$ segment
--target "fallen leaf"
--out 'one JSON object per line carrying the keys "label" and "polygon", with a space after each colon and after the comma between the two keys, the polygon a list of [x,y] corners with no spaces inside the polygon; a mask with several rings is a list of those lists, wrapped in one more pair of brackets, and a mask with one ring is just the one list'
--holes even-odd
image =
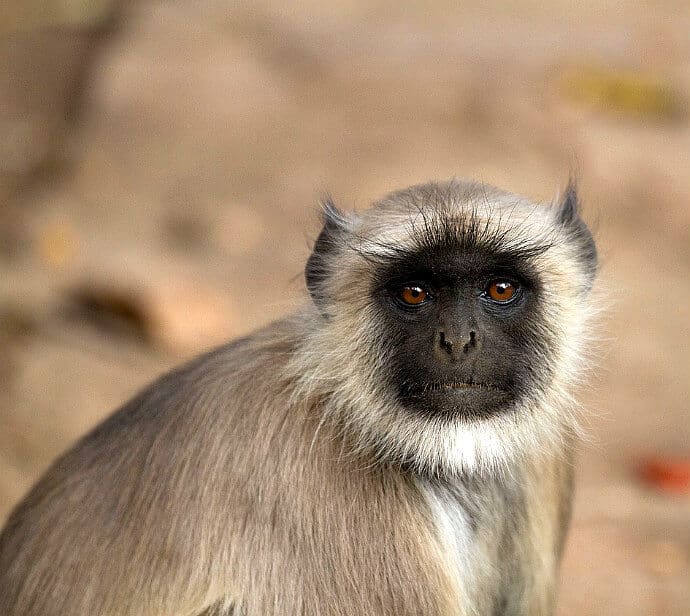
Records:
{"label": "fallen leaf", "polygon": [[656,456],[649,458],[642,463],[638,470],[638,475],[643,482],[661,491],[676,494],[690,494],[690,458],[677,458]]}
{"label": "fallen leaf", "polygon": [[638,117],[652,117],[660,119],[677,119],[683,115],[687,106],[680,95],[672,86],[659,76],[640,74],[632,72],[580,67],[566,71],[561,77],[560,81],[562,90],[567,97],[576,102],[610,113]]}

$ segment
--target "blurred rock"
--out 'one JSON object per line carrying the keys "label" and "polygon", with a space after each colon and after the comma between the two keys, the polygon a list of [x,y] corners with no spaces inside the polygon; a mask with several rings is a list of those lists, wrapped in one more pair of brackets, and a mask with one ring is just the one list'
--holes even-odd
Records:
{"label": "blurred rock", "polygon": [[85,283],[69,292],[70,309],[74,309],[73,316],[91,323],[110,333],[130,335],[149,341],[149,332],[150,328],[148,316],[146,312],[146,303],[139,289],[130,288],[98,282],[94,283]]}
{"label": "blurred rock", "polygon": [[81,284],[69,293],[74,316],[88,321],[111,334],[133,336],[168,352],[182,356],[190,355],[220,344],[236,334],[235,324],[237,320],[234,308],[225,296],[198,281],[184,280],[174,280],[132,284],[99,281]]}
{"label": "blurred rock", "polygon": [[149,323],[149,334],[154,342],[171,352],[182,355],[190,355],[223,343],[236,334],[235,324],[238,320],[235,309],[224,295],[212,288],[195,281],[174,281],[154,288],[148,300],[147,311]]}

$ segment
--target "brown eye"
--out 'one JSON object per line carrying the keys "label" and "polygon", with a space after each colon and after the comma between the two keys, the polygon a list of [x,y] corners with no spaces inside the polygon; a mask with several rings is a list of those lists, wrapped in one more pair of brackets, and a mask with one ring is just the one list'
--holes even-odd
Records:
{"label": "brown eye", "polygon": [[406,285],[401,289],[400,298],[405,304],[413,306],[419,305],[428,299],[429,295],[427,291],[418,285]]}
{"label": "brown eye", "polygon": [[513,283],[507,280],[495,280],[489,284],[486,292],[489,298],[496,302],[503,303],[509,302],[515,297],[517,290],[517,286]]}

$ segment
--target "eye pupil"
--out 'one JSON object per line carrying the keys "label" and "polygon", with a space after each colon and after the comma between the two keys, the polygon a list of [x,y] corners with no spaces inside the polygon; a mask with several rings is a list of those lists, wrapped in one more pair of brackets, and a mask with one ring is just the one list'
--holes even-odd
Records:
{"label": "eye pupil", "polygon": [[504,280],[498,280],[492,282],[487,289],[487,293],[490,299],[499,302],[509,302],[515,295],[517,288],[512,282]]}
{"label": "eye pupil", "polygon": [[406,285],[400,290],[399,296],[403,303],[410,305],[419,305],[426,301],[428,297],[428,292],[422,287],[415,285]]}

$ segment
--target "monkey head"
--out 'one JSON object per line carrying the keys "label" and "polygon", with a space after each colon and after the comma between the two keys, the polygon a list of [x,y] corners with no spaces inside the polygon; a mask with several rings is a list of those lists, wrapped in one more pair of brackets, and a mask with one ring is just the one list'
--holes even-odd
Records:
{"label": "monkey head", "polygon": [[592,235],[579,217],[576,192],[571,184],[556,204],[542,205],[485,185],[453,181],[416,186],[391,194],[360,214],[343,214],[329,202],[324,209],[324,224],[306,268],[306,281],[316,309],[312,318],[322,322],[304,336],[313,364],[300,370],[305,385],[332,397],[342,430],[356,430],[359,442],[367,443],[378,459],[411,466],[425,474],[499,470],[524,453],[570,438],[577,429],[571,390],[582,370],[581,351],[586,343],[591,306],[590,291],[598,263]]}

